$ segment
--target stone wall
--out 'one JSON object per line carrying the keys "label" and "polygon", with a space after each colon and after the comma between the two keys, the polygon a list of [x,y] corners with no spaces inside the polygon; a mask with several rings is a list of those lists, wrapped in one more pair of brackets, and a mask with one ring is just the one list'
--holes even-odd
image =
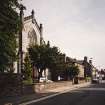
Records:
{"label": "stone wall", "polygon": [[[58,82],[44,83],[37,83],[29,85],[25,85],[23,89],[23,93],[25,94],[38,93],[43,93],[47,90],[51,90],[57,88],[66,86],[64,87],[66,87],[74,85],[72,83],[72,81],[60,81]],[[84,80],[80,80],[79,83],[83,83],[86,81]]]}
{"label": "stone wall", "polygon": [[[22,80],[21,75],[17,74],[12,74],[8,73],[10,74],[7,73],[3,74],[5,73],[0,73],[0,97],[12,96],[23,95],[27,94],[38,93],[46,91],[48,89],[52,89],[64,86],[71,86],[72,84],[72,82],[70,81],[61,81],[57,82],[45,83],[37,83],[29,85],[22,85]],[[85,81],[81,81],[80,83],[84,82]]]}
{"label": "stone wall", "polygon": [[21,75],[17,74],[9,73],[0,73],[0,97],[11,96],[17,95],[21,94],[22,90],[21,92],[22,88],[22,82]]}
{"label": "stone wall", "polygon": [[72,82],[70,81],[61,81],[59,82],[46,83],[41,83],[33,84],[33,86],[34,92],[38,93],[43,92],[50,89],[50,90],[53,89],[65,86],[65,87],[68,86],[72,85]]}

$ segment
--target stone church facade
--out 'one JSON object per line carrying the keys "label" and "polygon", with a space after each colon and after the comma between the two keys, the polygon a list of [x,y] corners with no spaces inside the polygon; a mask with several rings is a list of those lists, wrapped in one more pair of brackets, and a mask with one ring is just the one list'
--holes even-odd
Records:
{"label": "stone church facade", "polygon": [[[22,38],[22,44],[23,58],[23,62],[24,60],[25,55],[27,52],[27,48],[31,45],[42,45],[40,44],[44,43],[43,36],[42,34],[43,28],[42,24],[39,25],[37,22],[37,19],[36,21],[34,14],[34,10],[32,10],[31,15],[26,17],[23,17],[23,23]],[[15,68],[14,66],[15,70],[15,73],[19,72],[18,71],[18,65],[16,61],[15,64]]]}
{"label": "stone church facade", "polygon": [[27,52],[27,47],[28,49],[29,45],[35,44],[33,45],[38,44],[39,45],[43,43],[43,38],[42,33],[43,27],[42,29],[42,24],[38,25],[37,21],[36,20],[34,14],[34,12],[33,9],[31,15],[24,18],[24,22],[23,33],[23,51],[26,52]]}

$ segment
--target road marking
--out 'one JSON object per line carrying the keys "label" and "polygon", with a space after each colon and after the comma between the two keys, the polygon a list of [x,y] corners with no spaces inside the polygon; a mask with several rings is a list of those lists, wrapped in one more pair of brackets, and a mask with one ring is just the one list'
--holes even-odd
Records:
{"label": "road marking", "polygon": [[41,101],[46,99],[51,98],[56,96],[67,92],[71,90],[78,89],[76,88],[72,88],[68,90],[62,92],[56,93],[55,94],[44,97],[30,101],[20,104],[18,105],[27,105]]}
{"label": "road marking", "polygon": [[61,93],[58,93],[51,95],[37,99],[27,102],[26,102],[18,105],[26,105],[30,104],[41,101],[46,99],[51,98],[58,95],[63,94]]}
{"label": "road marking", "polygon": [[87,90],[98,91],[105,91],[105,88],[84,88],[81,90]]}
{"label": "road marking", "polygon": [[69,92],[69,91],[77,89],[81,87],[84,87],[90,84],[88,83],[89,84],[76,85],[74,86],[69,88],[69,89],[62,91],[58,93],[55,93],[55,94],[44,97],[30,101],[19,104],[20,105],[27,105],[38,102],[43,100],[47,100],[46,99],[54,97],[61,94]]}

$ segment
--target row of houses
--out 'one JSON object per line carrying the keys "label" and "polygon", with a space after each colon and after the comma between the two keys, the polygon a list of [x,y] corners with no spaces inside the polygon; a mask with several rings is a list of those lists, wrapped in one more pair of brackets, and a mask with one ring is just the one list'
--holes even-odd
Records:
{"label": "row of houses", "polygon": [[[79,60],[68,57],[64,57],[66,58],[65,63],[69,65],[73,65],[78,66],[79,70],[78,78],[81,80],[85,79],[89,77],[90,78],[95,78],[98,74],[98,69],[95,67],[94,66],[92,63],[92,60],[88,60],[88,57],[85,56],[83,59],[84,60]],[[56,74],[56,79],[54,80],[61,80],[59,79],[64,80],[68,80],[73,78],[69,76],[71,75],[69,74],[68,74],[67,70],[63,70],[57,73],[59,74]],[[43,74],[48,74],[45,76],[47,76],[47,79],[53,79],[51,77],[51,71],[49,74],[48,69],[46,73]],[[44,76],[46,75],[44,75],[42,75]],[[49,77],[50,74],[50,78]]]}
{"label": "row of houses", "polygon": [[92,77],[96,76],[98,71],[96,67],[92,64],[92,60],[88,60],[88,57],[85,56],[83,59],[84,60],[78,60],[70,58],[72,60],[66,62],[71,62],[75,64],[77,67],[78,65],[79,70],[79,74],[78,77],[81,78]]}
{"label": "row of houses", "polygon": [[[44,43],[43,36],[43,28],[42,24],[39,25],[35,17],[34,10],[32,10],[31,15],[26,17],[25,18],[23,14],[23,19],[22,23],[23,21],[22,37],[22,44],[23,58],[24,60],[25,55],[27,52],[27,48],[31,45],[33,44],[40,45]],[[89,60],[89,62],[87,57],[83,57],[85,58],[82,60],[78,60],[68,57],[67,58],[65,54],[64,56],[64,60],[65,59],[64,63],[69,64],[73,64],[78,66],[79,68],[79,72],[80,70],[78,77],[79,75],[79,78],[91,77],[92,75],[96,75],[97,70],[92,64],[92,60]],[[43,73],[43,77],[44,77],[48,80],[52,80],[51,75],[52,75],[49,69],[46,69]],[[58,77],[62,77],[64,79],[62,80],[67,80],[67,74],[64,70],[62,73],[58,73],[56,76],[56,80],[60,78]],[[33,78],[35,78],[36,79],[38,75],[38,73],[35,67],[33,70]],[[16,62],[15,65],[15,72],[19,72],[18,67],[18,62]]]}

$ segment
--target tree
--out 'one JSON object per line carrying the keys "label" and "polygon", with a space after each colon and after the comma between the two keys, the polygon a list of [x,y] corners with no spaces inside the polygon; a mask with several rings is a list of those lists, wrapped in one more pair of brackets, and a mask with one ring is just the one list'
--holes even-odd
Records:
{"label": "tree", "polygon": [[16,59],[16,46],[17,48],[16,38],[17,36],[16,35],[19,29],[19,16],[16,10],[18,8],[19,8],[20,3],[19,5],[18,0],[3,0],[1,1],[0,2],[0,72],[4,72],[5,70],[7,71],[11,71],[11,67],[10,67]]}
{"label": "tree", "polygon": [[26,54],[26,56],[24,60],[24,69],[23,73],[25,77],[26,80],[30,80],[32,77],[32,67],[30,59],[28,54]]}
{"label": "tree", "polygon": [[65,80],[65,72],[67,68],[67,66],[65,60],[65,54],[61,53],[60,53],[56,56],[56,60],[54,61],[56,61],[54,66],[53,66],[51,71],[52,77],[52,78],[54,81],[58,80],[58,76],[59,76],[64,79],[62,80]]}
{"label": "tree", "polygon": [[59,55],[59,51],[57,47],[50,47],[49,43],[46,44],[40,45],[41,46],[38,45],[30,46],[30,48],[28,49],[31,61],[33,64],[37,69],[39,73],[39,75],[38,80],[42,75],[43,70],[45,70],[47,68],[51,69],[56,67],[57,63],[57,56]]}
{"label": "tree", "polygon": [[79,70],[78,66],[77,66],[74,64],[73,64],[69,66],[68,69],[69,76],[73,79],[71,80],[74,80],[74,83],[78,83],[78,78]]}

